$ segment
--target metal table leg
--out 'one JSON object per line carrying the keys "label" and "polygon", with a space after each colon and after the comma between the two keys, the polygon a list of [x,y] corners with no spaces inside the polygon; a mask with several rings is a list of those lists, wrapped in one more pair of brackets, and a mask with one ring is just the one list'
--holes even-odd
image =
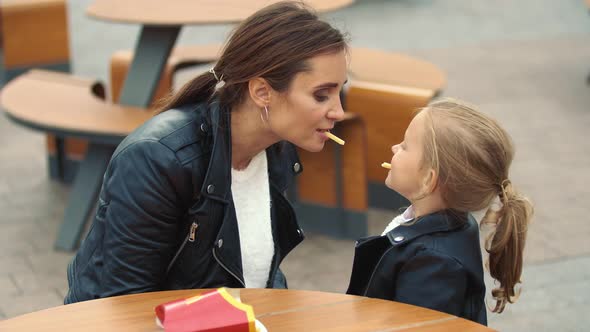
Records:
{"label": "metal table leg", "polygon": [[123,86],[119,103],[124,105],[145,107],[149,106],[154,92],[158,84],[163,69],[169,56],[171,50],[180,31],[180,26],[163,27],[161,26],[144,26],[141,31],[137,45],[135,49],[134,58]]}
{"label": "metal table leg", "polygon": [[80,164],[79,168],[70,193],[64,216],[55,245],[56,249],[71,251],[76,248],[85,225],[96,202],[96,198],[102,182],[102,178],[115,147],[96,144],[90,144],[85,158]]}

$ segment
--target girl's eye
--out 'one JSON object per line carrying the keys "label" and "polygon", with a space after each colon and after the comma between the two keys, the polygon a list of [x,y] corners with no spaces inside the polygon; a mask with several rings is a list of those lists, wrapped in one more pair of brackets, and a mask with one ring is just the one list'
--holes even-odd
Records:
{"label": "girl's eye", "polygon": [[314,95],[315,100],[319,102],[323,102],[328,100],[329,97],[328,96],[320,95]]}

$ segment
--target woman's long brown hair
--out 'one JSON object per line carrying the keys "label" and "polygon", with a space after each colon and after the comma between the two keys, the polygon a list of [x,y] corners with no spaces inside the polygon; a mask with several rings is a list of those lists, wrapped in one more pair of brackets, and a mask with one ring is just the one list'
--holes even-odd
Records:
{"label": "woman's long brown hair", "polygon": [[318,18],[316,14],[301,2],[283,1],[262,8],[237,26],[230,36],[214,69],[217,78],[224,81],[225,85],[216,91],[217,80],[213,74],[208,72],[201,74],[183,86],[178,92],[162,102],[159,112],[191,103],[196,103],[210,100],[213,95],[217,96],[222,105],[231,107],[239,104],[248,90],[248,81],[257,77],[263,77],[275,91],[282,92],[287,90],[296,74],[310,69],[306,60],[318,55],[346,50],[347,46],[345,38],[341,32]]}
{"label": "woman's long brown hair", "polygon": [[[528,225],[532,217],[533,209],[531,202],[516,190],[509,179],[509,169],[514,156],[513,144],[507,132],[493,119],[461,101],[450,99],[445,99],[432,103],[421,111],[426,113],[427,124],[424,146],[424,156],[423,165],[436,170],[443,198],[447,207],[462,211],[476,211],[487,209],[481,224],[494,225],[494,231],[486,240],[485,248],[489,254],[488,266],[491,276],[499,282],[499,286],[491,291],[497,305],[491,311],[501,313],[507,303],[512,303],[517,299],[516,285],[521,282],[524,249]],[[499,199],[502,204],[491,204],[495,199]]]}

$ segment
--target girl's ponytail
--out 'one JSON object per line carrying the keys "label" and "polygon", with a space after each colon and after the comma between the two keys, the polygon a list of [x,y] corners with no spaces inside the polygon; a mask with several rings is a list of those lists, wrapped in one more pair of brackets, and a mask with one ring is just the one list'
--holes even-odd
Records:
{"label": "girl's ponytail", "polygon": [[492,311],[500,313],[504,310],[506,303],[512,303],[518,298],[518,293],[515,289],[516,284],[521,282],[520,278],[522,273],[523,261],[523,255],[528,225],[533,213],[533,207],[530,201],[515,190],[509,180],[504,180],[499,186],[499,202],[493,203],[484,216],[482,223],[495,226],[495,230],[487,237],[485,245],[486,250],[489,254],[488,267],[491,276],[499,282],[499,287],[492,289],[492,295],[497,302]]}
{"label": "girl's ponytail", "polygon": [[510,137],[497,121],[463,102],[451,99],[444,99],[432,103],[424,110],[430,118],[430,130],[425,130],[424,149],[424,165],[438,171],[442,195],[447,207],[451,207],[459,211],[480,211],[487,208],[487,212],[481,222],[482,229],[485,225],[492,226],[493,232],[486,239],[485,248],[489,255],[487,266],[492,277],[500,283],[492,292],[496,304],[492,311],[500,314],[508,303],[513,303],[519,294],[514,287],[520,282],[523,266],[523,253],[528,225],[532,217],[533,207],[530,201],[514,189],[512,184],[508,179],[509,170],[514,157],[514,146]]}

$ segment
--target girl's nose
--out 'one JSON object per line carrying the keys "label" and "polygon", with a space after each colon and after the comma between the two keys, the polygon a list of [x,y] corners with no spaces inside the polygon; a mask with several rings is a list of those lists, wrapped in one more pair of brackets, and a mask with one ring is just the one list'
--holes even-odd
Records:
{"label": "girl's nose", "polygon": [[391,149],[394,155],[395,154],[396,154],[399,148],[399,144],[396,144],[392,146]]}

